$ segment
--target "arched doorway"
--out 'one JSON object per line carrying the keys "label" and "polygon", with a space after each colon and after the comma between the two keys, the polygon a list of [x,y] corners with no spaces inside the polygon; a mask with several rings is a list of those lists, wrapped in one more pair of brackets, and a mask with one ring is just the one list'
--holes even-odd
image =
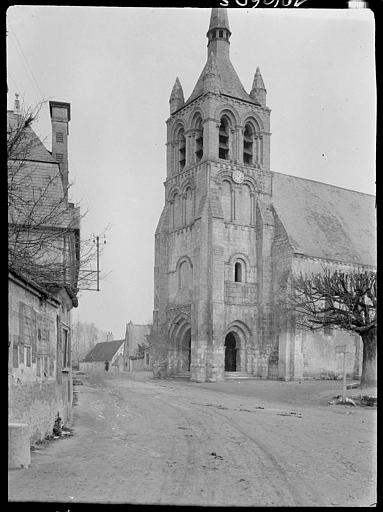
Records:
{"label": "arched doorway", "polygon": [[190,371],[191,357],[191,331],[189,328],[184,335],[183,337],[181,349],[182,365],[182,369],[186,371]]}
{"label": "arched doorway", "polygon": [[190,371],[191,359],[191,329],[189,328],[182,337],[180,345],[180,350],[179,357],[181,364],[181,371]]}
{"label": "arched doorway", "polygon": [[225,371],[232,372],[237,371],[237,344],[235,334],[229,331],[225,339]]}
{"label": "arched doorway", "polygon": [[180,373],[190,372],[191,362],[191,329],[190,320],[186,315],[182,314],[174,318],[170,326],[169,333],[168,362],[168,375]]}

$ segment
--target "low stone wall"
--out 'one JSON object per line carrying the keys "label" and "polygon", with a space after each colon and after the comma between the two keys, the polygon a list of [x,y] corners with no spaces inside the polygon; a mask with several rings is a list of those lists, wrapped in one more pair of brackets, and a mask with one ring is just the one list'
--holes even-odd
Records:
{"label": "low stone wall", "polygon": [[308,378],[335,378],[343,375],[343,354],[336,353],[336,346],[341,345],[346,345],[347,354],[346,357],[346,373],[348,378],[353,378],[358,379],[361,373],[362,357],[362,346],[360,338],[349,333],[340,331],[333,331],[332,334],[327,336],[320,332],[305,334],[302,341],[303,363],[303,377]]}

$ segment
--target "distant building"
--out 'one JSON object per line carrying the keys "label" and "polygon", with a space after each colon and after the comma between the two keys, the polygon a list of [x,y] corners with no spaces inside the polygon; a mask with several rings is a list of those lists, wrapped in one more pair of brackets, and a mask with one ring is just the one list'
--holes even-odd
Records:
{"label": "distant building", "polygon": [[[356,377],[360,375],[362,354],[361,341],[358,336],[336,329],[313,333],[299,330],[278,316],[278,306],[291,272],[319,272],[323,268],[347,270],[376,269],[376,217],[374,196],[275,172],[270,168],[271,112],[266,100],[267,92],[260,70],[256,68],[251,91],[245,90],[230,60],[230,30],[226,8],[212,8],[207,37],[207,60],[191,94],[186,100],[180,81],[176,79],[169,101],[171,114],[167,120],[167,169],[163,209],[155,233],[154,294],[152,351],[155,374],[175,375],[187,373],[196,382],[225,380],[234,372],[260,378],[289,380],[342,373],[342,359],[335,349],[336,344],[348,345],[347,374]],[[286,136],[294,138],[294,119],[286,127]],[[249,59],[255,50],[247,48]]]}
{"label": "distant building", "polygon": [[98,343],[91,349],[80,364],[80,371],[88,372],[97,371],[104,371],[115,372],[122,371],[123,367],[123,360],[124,340],[113,340],[110,341]]}
{"label": "distant building", "polygon": [[[9,423],[28,423],[31,442],[43,439],[47,434],[51,434],[57,413],[66,424],[71,419],[72,391],[71,360],[71,309],[77,306],[77,287],[80,239],[79,210],[69,203],[67,195],[68,173],[68,124],[70,120],[70,104],[52,101],[50,107],[52,126],[52,153],[48,151],[29,125],[23,132],[21,138],[8,154],[8,216],[9,244],[14,251],[9,258],[9,304],[8,355]],[[23,119],[16,100],[15,111],[7,111],[7,126],[8,144]],[[21,249],[36,246],[46,236],[48,249],[29,251],[28,258],[12,259],[12,255],[17,254],[17,235],[21,241]],[[48,260],[54,259],[55,273],[34,272],[36,262],[42,269]],[[52,208],[55,212],[54,221],[50,215]],[[20,205],[33,205],[24,209]],[[31,210],[35,216],[32,223]],[[51,243],[53,232],[55,242]],[[45,195],[38,195],[47,190]]]}
{"label": "distant building", "polygon": [[152,368],[151,353],[149,341],[149,337],[151,332],[151,324],[145,325],[140,325],[134,324],[130,321],[126,326],[126,331],[124,343],[124,371],[149,370]]}

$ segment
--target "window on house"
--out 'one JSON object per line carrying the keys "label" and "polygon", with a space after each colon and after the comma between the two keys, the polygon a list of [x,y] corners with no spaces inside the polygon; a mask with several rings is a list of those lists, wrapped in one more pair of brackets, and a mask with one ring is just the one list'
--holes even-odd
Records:
{"label": "window on house", "polygon": [[61,143],[63,143],[64,139],[63,134],[62,132],[56,132],[56,142]]}
{"label": "window on house", "polygon": [[69,334],[67,329],[63,329],[63,368],[66,368],[70,366],[70,353],[69,338]]}
{"label": "window on house", "polygon": [[223,37],[223,32],[221,29],[219,32],[219,37]]}
{"label": "window on house", "polygon": [[19,362],[20,364],[24,364],[24,346],[25,345],[21,344],[19,346]]}
{"label": "window on house", "polygon": [[48,356],[44,356],[43,359],[43,375],[44,377],[48,377]]}
{"label": "window on house", "polygon": [[236,262],[235,264],[234,273],[234,278],[235,282],[242,282],[242,266],[240,262]]}
{"label": "window on house", "polygon": [[31,367],[31,346],[26,346],[26,365],[27,367]]}
{"label": "window on house", "polygon": [[53,358],[49,358],[49,376],[52,377],[54,372],[54,360]]}
{"label": "window on house", "polygon": [[229,155],[229,130],[228,123],[227,119],[223,117],[220,124],[219,131],[219,158],[227,160]]}
{"label": "window on house", "polygon": [[13,347],[13,368],[18,368],[19,364],[19,354],[18,345],[14,344]]}
{"label": "window on house", "polygon": [[244,132],[243,147],[243,160],[245,165],[251,165],[253,162],[253,132],[252,128],[250,124],[246,124]]}
{"label": "window on house", "polygon": [[58,162],[62,162],[63,160],[63,154],[59,153],[56,153],[56,159]]}

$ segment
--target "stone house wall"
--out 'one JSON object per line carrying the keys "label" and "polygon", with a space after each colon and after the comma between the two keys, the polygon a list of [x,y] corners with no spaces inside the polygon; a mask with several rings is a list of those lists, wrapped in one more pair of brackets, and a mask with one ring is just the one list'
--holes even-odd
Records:
{"label": "stone house wall", "polygon": [[[62,314],[65,309],[60,300],[52,298],[44,301],[40,292],[12,277],[9,281],[9,328],[8,361],[9,422],[28,423],[31,442],[41,440],[51,433],[57,414],[61,417],[66,424],[70,423],[72,416],[71,408],[72,402],[72,385],[70,365],[70,336],[68,331],[67,354],[63,355],[63,347],[58,341],[63,325],[67,326],[68,318]],[[63,362],[66,362],[66,368],[63,368]]]}

